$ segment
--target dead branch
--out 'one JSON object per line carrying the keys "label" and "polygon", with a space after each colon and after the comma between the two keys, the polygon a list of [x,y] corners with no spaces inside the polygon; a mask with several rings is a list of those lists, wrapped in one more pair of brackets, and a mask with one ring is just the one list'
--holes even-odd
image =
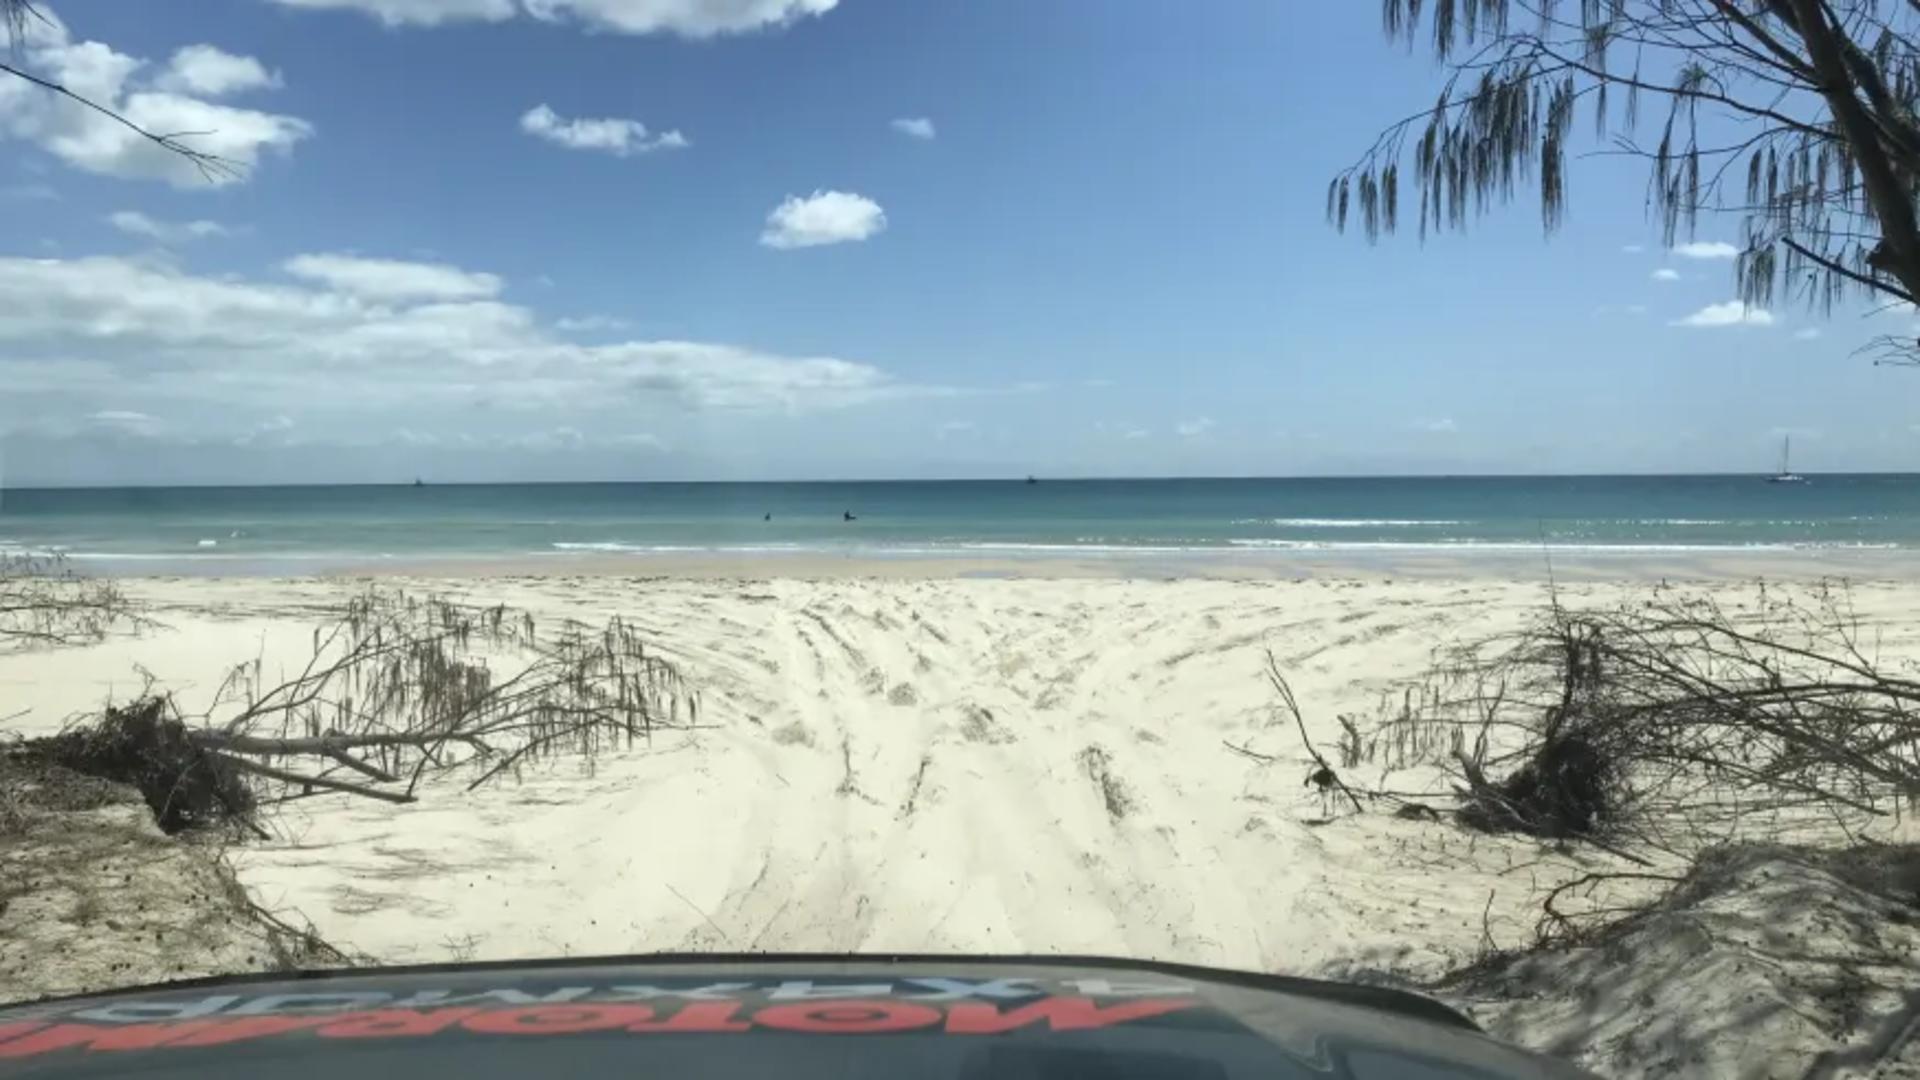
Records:
{"label": "dead branch", "polygon": [[96,641],[117,630],[136,630],[154,625],[111,580],[82,577],[72,572],[61,559],[0,554],[0,650],[81,645]]}
{"label": "dead branch", "polygon": [[1566,894],[1585,889],[1589,896],[1595,888],[1607,882],[1626,880],[1657,881],[1676,884],[1683,880],[1682,876],[1644,872],[1596,872],[1586,873],[1558,884],[1548,891],[1542,899],[1542,916],[1536,928],[1537,943],[1575,940],[1581,934],[1573,919],[1580,918],[1599,920],[1600,916],[1630,913],[1643,909],[1639,906],[1590,910],[1577,916],[1561,911],[1557,904]]}
{"label": "dead branch", "polygon": [[[1474,828],[1589,840],[1622,857],[1643,846],[1672,851],[1722,840],[1746,821],[1819,820],[1829,825],[1898,813],[1920,798],[1920,680],[1877,662],[1861,644],[1862,629],[1843,590],[1823,587],[1799,603],[1762,590],[1754,603],[1729,609],[1713,598],[1685,597],[1663,588],[1618,608],[1578,611],[1553,606],[1519,632],[1454,648],[1391,713],[1384,709],[1356,741],[1417,740],[1429,751],[1410,763],[1436,765],[1453,775],[1457,817]],[[1476,732],[1470,752],[1457,739],[1445,754],[1435,753],[1434,731]]]}
{"label": "dead branch", "polygon": [[1268,680],[1280,698],[1282,705],[1294,721],[1303,744],[1316,766],[1307,781],[1323,789],[1333,788],[1343,794],[1357,812],[1365,812],[1361,801],[1339,776],[1337,772],[1313,744],[1307,732],[1303,716],[1296,699],[1279,666],[1270,649],[1266,651]]}
{"label": "dead branch", "polygon": [[16,78],[80,105],[126,128],[164,150],[185,159],[209,182],[235,178],[241,175],[241,168],[233,160],[195,149],[180,139],[209,133],[203,132],[157,133],[143,127],[116,110],[75,92],[62,84],[33,74],[0,60],[0,73]]}
{"label": "dead branch", "polygon": [[1258,753],[1248,748],[1223,739],[1222,743],[1228,749],[1240,755],[1262,763],[1270,764],[1278,760],[1275,756]]}
{"label": "dead branch", "polygon": [[233,755],[216,753],[211,757],[242,772],[280,781],[303,788],[315,788],[357,795],[398,804],[410,803],[416,800],[410,792],[392,792],[364,785],[334,780],[319,774],[299,774]]}
{"label": "dead branch", "polygon": [[197,150],[180,140],[209,132],[156,132],[145,128],[114,108],[79,93],[60,83],[25,70],[20,64],[30,23],[51,27],[58,25],[36,8],[32,0],[0,0],[0,28],[4,28],[9,47],[9,57],[0,60],[0,74],[15,78],[79,105],[127,129],[164,150],[185,159],[209,182],[238,178],[242,171],[237,163],[221,156]]}
{"label": "dead branch", "polygon": [[370,592],[351,601],[337,620],[314,631],[313,650],[289,679],[268,683],[259,659],[233,668],[205,714],[183,716],[172,699],[150,688],[139,700],[90,726],[49,740],[30,740],[17,751],[133,783],[145,793],[166,828],[183,828],[225,819],[249,822],[258,807],[323,792],[401,803],[414,802],[425,780],[468,766],[476,773],[469,790],[536,761],[567,755],[588,758],[651,739],[657,730],[693,728],[698,706],[675,667],[618,618],[597,629],[570,622],[548,637],[539,633],[531,617],[501,607],[477,608],[395,592]]}

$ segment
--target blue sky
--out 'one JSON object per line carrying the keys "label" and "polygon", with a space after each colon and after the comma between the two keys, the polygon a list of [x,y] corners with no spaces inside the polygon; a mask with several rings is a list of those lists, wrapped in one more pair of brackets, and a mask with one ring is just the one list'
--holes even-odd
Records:
{"label": "blue sky", "polygon": [[[62,78],[236,163],[218,182],[29,86],[0,84],[0,443],[7,483],[614,479],[1760,470],[1788,431],[1805,470],[1909,469],[1920,449],[1920,373],[1876,367],[1852,350],[1912,315],[1715,309],[1733,298],[1732,260],[1664,251],[1643,210],[1644,174],[1613,158],[1576,161],[1568,225],[1548,239],[1525,202],[1457,236],[1367,243],[1323,223],[1324,184],[1389,121],[1430,102],[1439,82],[1430,59],[1383,41],[1374,4],[1003,0],[60,0],[23,54],[28,67]],[[1701,223],[1701,243],[1734,239],[1732,219]]]}

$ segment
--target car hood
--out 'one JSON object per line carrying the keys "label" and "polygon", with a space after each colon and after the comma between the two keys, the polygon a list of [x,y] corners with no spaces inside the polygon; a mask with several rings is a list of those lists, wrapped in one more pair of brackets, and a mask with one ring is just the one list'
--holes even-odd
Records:
{"label": "car hood", "polygon": [[699,954],[423,966],[204,979],[0,1008],[0,1074],[193,1076],[203,1080],[232,1076],[465,1075],[469,1080],[611,1071],[713,1076],[916,1076],[916,1080],[972,1076],[1255,1077],[1573,1077],[1584,1072],[1491,1040],[1459,1013],[1426,998],[1395,990],[1172,964],[1100,958]]}

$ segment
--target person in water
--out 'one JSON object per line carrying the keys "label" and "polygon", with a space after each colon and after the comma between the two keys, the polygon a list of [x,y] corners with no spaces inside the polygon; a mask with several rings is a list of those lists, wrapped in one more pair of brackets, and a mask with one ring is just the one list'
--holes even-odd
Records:
{"label": "person in water", "polygon": [[848,522],[853,522],[858,519],[850,511],[843,511],[843,521]]}
{"label": "person in water", "polygon": [[770,522],[772,518],[770,511],[763,516],[763,521]]}

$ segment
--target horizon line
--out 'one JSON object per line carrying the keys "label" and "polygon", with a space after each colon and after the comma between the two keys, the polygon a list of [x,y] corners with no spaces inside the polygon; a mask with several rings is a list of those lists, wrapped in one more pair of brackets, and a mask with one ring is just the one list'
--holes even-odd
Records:
{"label": "horizon line", "polygon": [[[371,481],[207,482],[154,483],[10,484],[0,481],[0,493],[19,491],[155,490],[326,488],[373,488],[538,486],[717,485],[954,484],[1007,484],[1148,482],[1321,481],[1388,480],[1656,479],[1750,477],[1763,479],[1773,475],[1762,470],[1673,472],[1471,473],[1290,474],[1284,475],[1189,475],[1167,476],[1080,475],[1050,477],[1034,474],[963,477],[867,477],[788,479],[667,479],[589,480],[555,479],[529,480]],[[1920,476],[1920,470],[1861,470],[1857,471],[1801,472],[1806,477]]]}

